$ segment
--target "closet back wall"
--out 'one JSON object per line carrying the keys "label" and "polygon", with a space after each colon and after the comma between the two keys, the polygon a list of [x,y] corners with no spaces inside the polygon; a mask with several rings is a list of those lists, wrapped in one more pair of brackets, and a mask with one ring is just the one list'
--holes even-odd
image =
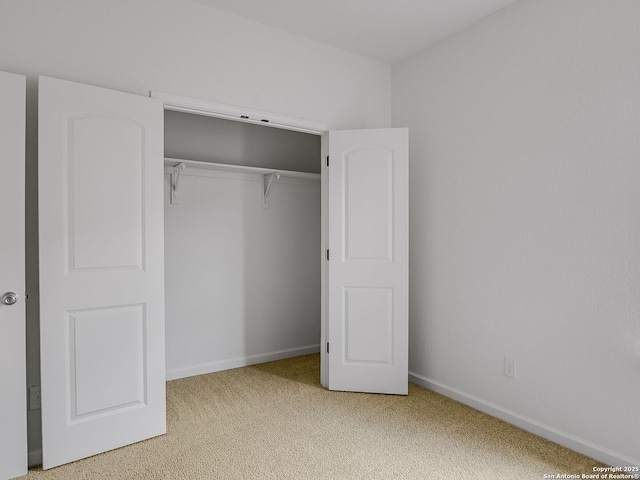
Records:
{"label": "closet back wall", "polygon": [[283,129],[172,111],[165,111],[165,157],[239,165],[316,173],[320,173],[321,155],[320,136]]}
{"label": "closet back wall", "polygon": [[[170,174],[165,174],[166,359],[168,380],[319,351],[320,328],[320,180],[296,179],[283,176],[272,184],[269,193],[269,208],[262,209],[262,174],[233,173],[189,168],[182,171],[180,179],[180,204],[169,203]],[[165,157],[301,171],[318,171],[320,162],[320,137],[272,128],[167,111],[165,118]]]}

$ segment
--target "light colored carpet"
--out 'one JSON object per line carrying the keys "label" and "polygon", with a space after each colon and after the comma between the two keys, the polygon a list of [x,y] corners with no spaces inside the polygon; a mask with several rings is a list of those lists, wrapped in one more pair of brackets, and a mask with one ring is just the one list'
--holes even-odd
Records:
{"label": "light colored carpet", "polygon": [[47,471],[33,468],[25,478],[30,480],[117,479],[220,479],[229,480],[332,479],[492,479],[541,479],[546,474],[572,474],[591,473],[597,462],[411,383],[407,397],[333,392],[325,390],[319,383],[319,354],[167,382],[168,434]]}

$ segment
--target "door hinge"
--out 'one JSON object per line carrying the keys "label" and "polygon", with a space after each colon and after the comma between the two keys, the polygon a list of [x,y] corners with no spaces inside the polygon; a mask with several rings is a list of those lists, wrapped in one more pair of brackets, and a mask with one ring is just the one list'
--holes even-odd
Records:
{"label": "door hinge", "polygon": [[329,342],[327,342],[326,347],[326,353],[329,354]]}
{"label": "door hinge", "polygon": [[330,257],[329,249],[327,249],[326,252],[326,260],[329,261]]}
{"label": "door hinge", "polygon": [[329,156],[327,156],[326,159],[326,166],[329,167]]}

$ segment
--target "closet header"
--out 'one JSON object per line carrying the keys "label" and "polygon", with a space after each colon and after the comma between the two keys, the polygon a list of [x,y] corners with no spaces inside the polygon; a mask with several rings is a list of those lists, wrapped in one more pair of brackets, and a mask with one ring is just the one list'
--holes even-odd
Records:
{"label": "closet header", "polygon": [[232,105],[223,104],[155,91],[150,91],[150,97],[163,100],[165,110],[169,110],[228,119],[241,122],[257,124],[283,129],[318,135],[322,135],[332,129],[330,125],[315,121],[260,111]]}

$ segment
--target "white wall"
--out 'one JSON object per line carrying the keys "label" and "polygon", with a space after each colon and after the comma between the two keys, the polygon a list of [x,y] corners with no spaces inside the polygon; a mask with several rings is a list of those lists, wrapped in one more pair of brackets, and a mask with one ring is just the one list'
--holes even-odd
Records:
{"label": "white wall", "polygon": [[186,0],[3,0],[0,10],[0,69],[28,75],[32,89],[37,75],[47,75],[143,95],[155,90],[324,122],[340,128],[377,127],[389,125],[390,105],[389,92],[390,68],[386,65],[315,42]]}
{"label": "white wall", "polygon": [[262,175],[228,173],[187,168],[180,177],[180,205],[169,204],[169,174],[165,176],[166,361],[168,378],[172,379],[288,357],[318,352],[320,341],[320,180],[295,179],[284,176],[272,183],[269,192],[269,208],[262,209]]}
{"label": "white wall", "polygon": [[[640,409],[640,113],[640,2],[633,0],[522,0],[392,68],[392,124],[411,128],[410,237],[410,368],[416,380],[612,464],[640,464]],[[517,359],[517,380],[503,376],[503,357]]]}
{"label": "white wall", "polygon": [[[324,122],[338,128],[384,127],[390,124],[390,70],[389,66],[212,9],[188,0],[3,0],[0,4],[0,70],[27,75],[27,263],[29,300],[27,310],[28,385],[39,384],[39,354],[37,252],[37,75],[46,75],[147,96],[150,89]],[[29,444],[31,464],[39,462],[40,434],[40,411],[29,412]]]}

